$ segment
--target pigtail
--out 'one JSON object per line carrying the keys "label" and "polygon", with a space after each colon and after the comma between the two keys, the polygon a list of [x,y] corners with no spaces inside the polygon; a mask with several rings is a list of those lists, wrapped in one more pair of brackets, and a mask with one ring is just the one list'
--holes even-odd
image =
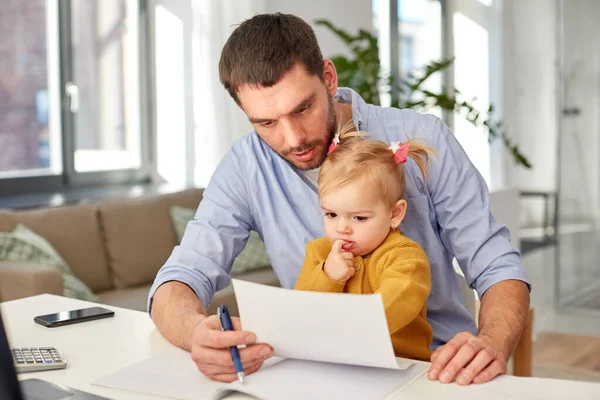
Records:
{"label": "pigtail", "polygon": [[338,136],[341,143],[351,138],[360,137],[364,137],[368,135],[368,133],[355,130],[354,124],[352,119],[348,120],[342,127],[341,122],[341,117],[338,124],[337,136]]}
{"label": "pigtail", "polygon": [[418,141],[413,140],[409,140],[402,145],[408,145],[408,151],[406,156],[412,159],[417,165],[422,175],[425,183],[428,173],[428,169],[429,163],[431,156],[435,153],[435,149],[422,143]]}
{"label": "pigtail", "polygon": [[351,119],[346,122],[342,127],[341,122],[341,117],[338,120],[338,128],[328,150],[327,155],[330,156],[332,152],[336,149],[339,144],[343,143],[369,135],[367,132],[362,132],[354,130],[354,125]]}

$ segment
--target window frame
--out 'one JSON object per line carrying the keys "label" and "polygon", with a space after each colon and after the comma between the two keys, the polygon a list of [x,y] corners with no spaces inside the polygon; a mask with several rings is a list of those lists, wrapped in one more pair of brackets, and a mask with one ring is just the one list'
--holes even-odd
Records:
{"label": "window frame", "polygon": [[153,138],[153,122],[151,117],[153,88],[151,76],[150,32],[148,9],[148,0],[137,0],[139,24],[139,74],[140,128],[141,164],[139,168],[131,169],[90,172],[77,172],[74,167],[75,147],[75,134],[72,114],[69,109],[69,99],[65,90],[66,83],[71,81],[72,75],[71,32],[71,0],[55,0],[57,4],[58,15],[52,16],[58,18],[59,77],[48,77],[59,81],[60,95],[60,128],[62,173],[55,175],[51,174],[43,175],[0,178],[0,196],[16,196],[24,194],[62,192],[70,189],[91,186],[98,187],[119,184],[138,184],[150,182],[153,176],[154,160],[152,148]]}

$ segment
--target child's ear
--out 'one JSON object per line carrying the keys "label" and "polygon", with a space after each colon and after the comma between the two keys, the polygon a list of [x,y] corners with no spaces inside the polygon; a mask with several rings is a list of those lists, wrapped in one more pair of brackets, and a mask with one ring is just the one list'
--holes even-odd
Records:
{"label": "child's ear", "polygon": [[405,216],[407,208],[407,203],[405,200],[401,199],[396,202],[392,209],[391,229],[392,228],[397,228],[401,223]]}

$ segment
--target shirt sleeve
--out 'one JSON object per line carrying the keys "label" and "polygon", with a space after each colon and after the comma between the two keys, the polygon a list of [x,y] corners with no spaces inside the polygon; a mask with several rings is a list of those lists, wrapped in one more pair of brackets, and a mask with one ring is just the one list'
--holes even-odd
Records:
{"label": "shirt sleeve", "polygon": [[345,282],[341,282],[333,280],[326,275],[323,269],[325,261],[320,259],[313,244],[309,242],[306,247],[306,256],[300,273],[295,285],[294,289],[298,290],[324,292],[332,292],[343,293],[345,286]]}
{"label": "shirt sleeve", "polygon": [[531,291],[530,281],[521,261],[519,250],[512,246],[510,240],[510,233],[506,225],[497,222],[490,212],[489,191],[485,182],[464,151],[453,134],[442,121],[436,118],[433,140],[436,153],[433,157],[427,183],[428,190],[430,194],[439,226],[441,240],[448,251],[455,256],[471,288],[476,289],[480,297],[493,285],[504,280],[514,279],[524,281]]}
{"label": "shirt sleeve", "polygon": [[381,294],[389,330],[391,335],[400,330],[417,318],[425,306],[431,290],[431,277],[430,266],[425,252],[416,246],[409,248],[397,248],[390,252],[382,263],[384,267],[379,278],[380,284],[379,289],[375,292]]}
{"label": "shirt sleeve", "polygon": [[148,311],[151,311],[153,295],[159,286],[169,281],[179,281],[189,286],[201,300],[204,306],[208,308],[215,292],[228,286],[231,282],[230,273],[235,258],[244,248],[253,224],[251,214],[251,200],[247,184],[248,180],[243,174],[248,170],[242,150],[234,146],[221,161],[203,193],[203,198],[198,207],[193,220],[188,223],[180,245],[176,246],[167,260],[158,272],[148,296]]}

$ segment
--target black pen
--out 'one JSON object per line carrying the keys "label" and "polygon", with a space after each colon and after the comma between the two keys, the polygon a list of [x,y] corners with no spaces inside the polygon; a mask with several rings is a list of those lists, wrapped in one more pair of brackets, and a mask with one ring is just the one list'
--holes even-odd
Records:
{"label": "black pen", "polygon": [[[217,313],[221,327],[222,331],[232,331],[233,329],[231,320],[230,315],[226,306],[222,305],[217,309]],[[239,353],[237,346],[232,346],[229,348],[237,376],[240,382],[243,383],[245,375],[243,369]]]}

